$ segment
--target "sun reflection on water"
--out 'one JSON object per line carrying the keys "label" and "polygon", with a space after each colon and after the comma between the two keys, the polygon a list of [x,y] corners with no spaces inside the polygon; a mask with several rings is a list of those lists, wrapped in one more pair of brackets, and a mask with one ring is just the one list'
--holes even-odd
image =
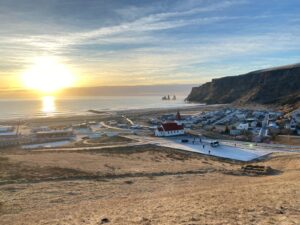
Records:
{"label": "sun reflection on water", "polygon": [[54,113],[56,111],[55,98],[52,96],[44,96],[42,99],[42,112],[49,114]]}

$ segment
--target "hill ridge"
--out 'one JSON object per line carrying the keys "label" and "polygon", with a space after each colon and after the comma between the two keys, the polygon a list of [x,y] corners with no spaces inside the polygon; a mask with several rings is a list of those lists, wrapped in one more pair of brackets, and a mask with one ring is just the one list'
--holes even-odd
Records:
{"label": "hill ridge", "polygon": [[300,102],[300,63],[295,64],[259,70],[253,71],[248,73],[235,76],[230,76],[214,79],[210,82],[208,82],[198,87],[193,87],[186,100],[192,102],[198,102],[210,104],[218,104],[237,103],[246,104],[251,103],[261,104],[292,105]]}

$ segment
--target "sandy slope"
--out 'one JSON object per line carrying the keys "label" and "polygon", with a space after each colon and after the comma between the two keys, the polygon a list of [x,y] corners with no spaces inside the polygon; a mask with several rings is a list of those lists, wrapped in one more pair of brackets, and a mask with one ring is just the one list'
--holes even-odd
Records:
{"label": "sandy slope", "polygon": [[258,164],[268,165],[281,171],[277,175],[267,176],[246,176],[238,173],[230,175],[231,170],[237,172],[242,164],[225,161],[220,162],[215,159],[191,153],[186,153],[168,149],[148,146],[138,146],[128,149],[124,148],[85,152],[50,153],[52,152],[32,153],[19,151],[12,153],[2,153],[0,157],[0,175],[2,183],[0,187],[0,224],[101,224],[101,220],[106,218],[110,221],[106,224],[238,224],[300,224],[300,154],[277,154],[272,156],[267,160]]}

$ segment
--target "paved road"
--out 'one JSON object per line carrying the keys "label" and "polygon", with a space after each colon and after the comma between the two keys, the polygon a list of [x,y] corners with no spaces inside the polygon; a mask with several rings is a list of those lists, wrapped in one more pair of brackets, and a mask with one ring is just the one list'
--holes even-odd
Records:
{"label": "paved road", "polygon": [[101,126],[106,127],[104,128],[112,129],[120,131],[122,131],[127,132],[132,130],[128,129],[112,126],[105,124],[107,123],[101,122],[100,121]]}
{"label": "paved road", "polygon": [[134,125],[134,122],[124,115],[121,116],[128,121],[131,125]]}

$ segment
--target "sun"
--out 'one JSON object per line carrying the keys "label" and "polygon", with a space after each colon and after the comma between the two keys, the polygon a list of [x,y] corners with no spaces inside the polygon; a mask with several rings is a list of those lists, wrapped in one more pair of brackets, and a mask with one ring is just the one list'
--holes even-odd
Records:
{"label": "sun", "polygon": [[45,94],[54,93],[64,88],[71,87],[74,81],[74,76],[65,65],[59,62],[56,58],[47,56],[43,56],[35,59],[32,66],[22,74],[22,78],[25,88],[31,89],[39,91]]}

